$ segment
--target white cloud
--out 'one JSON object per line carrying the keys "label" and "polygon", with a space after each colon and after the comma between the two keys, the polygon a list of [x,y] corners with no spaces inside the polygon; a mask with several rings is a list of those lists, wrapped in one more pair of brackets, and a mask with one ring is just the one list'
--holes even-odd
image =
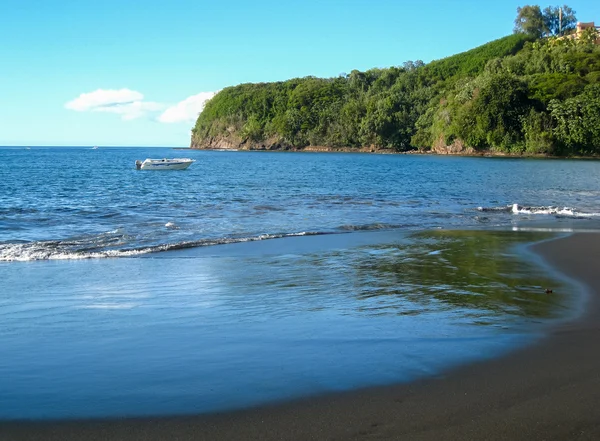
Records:
{"label": "white cloud", "polygon": [[100,107],[93,109],[95,111],[120,114],[123,120],[133,120],[144,116],[149,113],[157,112],[163,110],[166,106],[163,104],[154,102],[137,101],[133,102]]}
{"label": "white cloud", "polygon": [[124,88],[119,90],[105,89],[99,89],[93,92],[87,93],[83,93],[77,98],[65,104],[65,108],[78,111],[88,111],[104,107],[108,107],[116,105],[121,105],[143,100],[143,95],[139,92]]}
{"label": "white cloud", "polygon": [[193,123],[203,109],[206,102],[216,94],[216,92],[204,92],[191,96],[180,102],[171,106],[161,103],[149,101],[144,101],[144,95],[139,92],[125,88],[120,89],[100,89],[87,93],[83,93],[76,98],[66,103],[64,108],[80,112],[101,112],[119,114],[123,120],[132,120],[163,111],[157,118],[160,123]]}
{"label": "white cloud", "polygon": [[158,121],[165,123],[176,123],[183,122],[187,123],[194,122],[202,111],[206,102],[216,94],[216,92],[201,92],[201,93],[191,96],[180,102],[168,108],[158,117]]}
{"label": "white cloud", "polygon": [[78,97],[73,100],[66,103],[65,108],[81,112],[91,111],[94,112],[105,112],[119,114],[123,120],[130,120],[142,117],[151,112],[157,112],[164,109],[166,105],[159,103],[147,101],[143,101],[144,96],[139,92],[125,88],[116,90],[112,89],[99,89],[95,91],[87,93],[83,93]]}

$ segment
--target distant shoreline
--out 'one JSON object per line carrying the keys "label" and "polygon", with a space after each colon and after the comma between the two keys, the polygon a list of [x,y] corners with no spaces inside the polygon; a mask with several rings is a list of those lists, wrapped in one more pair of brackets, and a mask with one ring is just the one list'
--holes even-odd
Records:
{"label": "distant shoreline", "polygon": [[585,284],[589,293],[584,314],[576,320],[558,325],[549,332],[549,336],[534,345],[499,358],[462,367],[438,376],[413,383],[371,388],[356,391],[339,393],[217,415],[123,419],[98,421],[38,422],[0,423],[0,438],[15,441],[32,440],[150,440],[291,440],[324,439],[361,440],[366,437],[387,440],[529,440],[600,439],[600,420],[596,417],[600,401],[600,353],[596,350],[600,332],[598,321],[600,314],[600,281],[596,274],[600,259],[600,233],[579,233],[573,235],[536,244],[531,248],[544,258],[551,267]]}
{"label": "distant shoreline", "polygon": [[360,153],[382,155],[407,155],[430,156],[478,157],[503,158],[544,159],[575,159],[600,160],[600,156],[560,156],[545,154],[514,154],[499,152],[482,151],[478,152],[442,152],[413,150],[405,151],[397,151],[393,149],[351,148],[340,148],[317,146],[308,146],[310,147],[298,148],[216,148],[181,147],[173,148],[174,150],[203,151],[236,152],[291,152],[300,153],[304,152],[313,153]]}

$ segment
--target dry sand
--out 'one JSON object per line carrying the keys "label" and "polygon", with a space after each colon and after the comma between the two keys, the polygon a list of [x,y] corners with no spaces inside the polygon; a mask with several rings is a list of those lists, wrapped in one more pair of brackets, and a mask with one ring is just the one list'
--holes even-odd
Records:
{"label": "dry sand", "polygon": [[331,395],[215,416],[135,419],[131,420],[45,423],[0,423],[0,440],[88,441],[103,440],[364,440],[600,440],[600,234],[584,233],[536,245],[533,249],[542,255],[551,266],[585,284],[590,290],[583,316],[575,321],[557,326],[539,343],[498,359],[462,367],[442,376],[413,383]]}

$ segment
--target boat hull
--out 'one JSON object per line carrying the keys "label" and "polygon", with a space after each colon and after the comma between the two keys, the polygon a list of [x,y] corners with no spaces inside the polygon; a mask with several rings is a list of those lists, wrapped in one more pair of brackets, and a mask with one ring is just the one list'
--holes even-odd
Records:
{"label": "boat hull", "polygon": [[136,161],[136,168],[139,170],[184,170],[188,168],[195,160],[184,158],[182,159],[172,159],[154,160],[146,159],[144,162]]}

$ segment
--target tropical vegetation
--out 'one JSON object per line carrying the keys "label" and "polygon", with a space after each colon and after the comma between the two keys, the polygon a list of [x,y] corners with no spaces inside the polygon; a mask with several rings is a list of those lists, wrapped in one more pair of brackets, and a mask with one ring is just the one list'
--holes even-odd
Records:
{"label": "tropical vegetation", "polygon": [[575,12],[566,5],[560,8],[532,6],[518,7],[514,34],[491,42],[466,52],[428,63],[407,61],[401,66],[352,72],[333,78],[305,77],[270,83],[246,84],[225,88],[207,103],[192,131],[192,148],[228,147],[259,149],[299,149],[318,146],[330,148],[433,152],[486,153],[497,154],[600,155],[600,47],[596,29],[588,29],[577,39],[574,34]]}

